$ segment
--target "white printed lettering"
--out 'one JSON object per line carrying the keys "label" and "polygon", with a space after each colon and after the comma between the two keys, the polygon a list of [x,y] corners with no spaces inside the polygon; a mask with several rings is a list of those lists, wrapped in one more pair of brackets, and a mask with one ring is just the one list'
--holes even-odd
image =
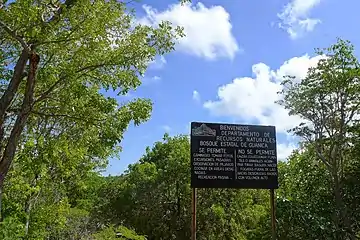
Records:
{"label": "white printed lettering", "polygon": [[208,146],[217,147],[218,146],[218,142],[216,141],[200,141],[200,146]]}

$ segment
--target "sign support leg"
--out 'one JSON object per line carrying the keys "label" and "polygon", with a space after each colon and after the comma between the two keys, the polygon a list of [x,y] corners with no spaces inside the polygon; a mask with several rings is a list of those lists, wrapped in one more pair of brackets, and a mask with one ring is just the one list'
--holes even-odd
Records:
{"label": "sign support leg", "polygon": [[192,217],[191,234],[191,240],[196,240],[196,206],[197,194],[197,190],[196,188],[192,188]]}
{"label": "sign support leg", "polygon": [[272,236],[272,240],[276,240],[276,224],[275,207],[275,196],[274,189],[270,189],[270,197],[271,213],[271,222]]}

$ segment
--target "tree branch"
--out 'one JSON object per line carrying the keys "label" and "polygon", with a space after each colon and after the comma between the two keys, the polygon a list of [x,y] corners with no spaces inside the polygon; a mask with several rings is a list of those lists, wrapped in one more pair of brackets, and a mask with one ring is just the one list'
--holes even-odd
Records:
{"label": "tree branch", "polygon": [[[34,102],[34,104],[42,101],[46,98],[47,98],[50,93],[51,95],[51,93],[60,83],[66,79],[67,75],[61,77],[47,90],[41,94],[40,95]],[[90,69],[91,71],[99,67],[107,66],[112,64],[98,64],[96,65],[92,65],[83,67],[76,71],[76,73],[79,73],[83,71],[88,70]]]}
{"label": "tree branch", "polygon": [[31,53],[31,49],[30,48],[22,38],[15,33],[16,32],[12,30],[8,27],[7,27],[5,23],[0,20],[0,27],[4,29],[9,35],[20,43],[24,50],[26,50],[29,55]]}
{"label": "tree branch", "polygon": [[[62,117],[76,120],[88,122],[88,120],[87,120],[83,117],[72,116],[67,114],[54,114],[46,113],[35,111],[31,111],[31,113],[42,116],[51,117],[53,118]],[[101,121],[106,120],[104,119],[90,119],[92,120],[100,122]]]}
{"label": "tree branch", "polygon": [[54,56],[54,54],[53,54],[47,59],[49,60],[47,60],[42,64],[41,68],[45,68],[50,62]]}
{"label": "tree branch", "polygon": [[332,170],[331,166],[327,160],[326,159],[321,152],[320,146],[314,141],[314,144],[316,152],[321,161],[323,162],[330,171]]}
{"label": "tree branch", "polygon": [[58,20],[60,16],[63,11],[64,6],[65,8],[69,8],[73,6],[77,0],[66,0],[63,6],[57,9],[56,13],[55,13],[47,23],[48,23]]}
{"label": "tree branch", "polygon": [[60,82],[64,80],[65,79],[60,77],[51,87],[50,85],[50,88],[41,94],[40,95],[34,102],[34,104],[35,104],[42,101],[46,98],[47,98],[49,94],[53,91]]}
{"label": "tree branch", "polygon": [[66,38],[64,39],[60,39],[51,41],[47,41],[36,43],[35,46],[39,46],[41,45],[48,44],[61,43],[70,41],[79,39],[77,38]]}

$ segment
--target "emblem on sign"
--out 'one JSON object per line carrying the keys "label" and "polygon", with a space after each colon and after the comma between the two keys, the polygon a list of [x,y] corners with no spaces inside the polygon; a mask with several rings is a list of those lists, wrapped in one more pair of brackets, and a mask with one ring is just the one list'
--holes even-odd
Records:
{"label": "emblem on sign", "polygon": [[198,127],[194,127],[192,130],[192,136],[216,136],[216,130],[212,129],[205,124],[203,124]]}

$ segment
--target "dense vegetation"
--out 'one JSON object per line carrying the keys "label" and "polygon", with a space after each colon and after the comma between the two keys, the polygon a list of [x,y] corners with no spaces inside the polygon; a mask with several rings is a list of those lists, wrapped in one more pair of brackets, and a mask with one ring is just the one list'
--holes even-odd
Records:
{"label": "dense vegetation", "polygon": [[[106,166],[108,158],[118,153],[123,134],[130,123],[139,124],[150,118],[151,100],[137,99],[119,104],[102,93],[104,89],[112,89],[123,95],[141,84],[140,77],[154,57],[173,50],[175,38],[183,36],[180,28],[174,29],[166,21],[156,28],[136,25],[134,16],[124,3],[117,1],[84,1],[68,0],[59,2],[22,0],[0,2],[0,206],[0,239],[8,240],[17,239],[119,239],[148,240],[190,239],[191,208],[190,169],[190,149],[188,136],[165,136],[151,148],[121,176],[103,177],[97,172]],[[287,161],[279,163],[280,188],[277,192],[277,239],[329,239],[340,240],[360,238],[360,126],[359,122],[360,100],[360,65],[351,43],[339,39],[335,44],[315,53],[326,56],[299,83],[291,76],[284,77],[281,103],[291,114],[301,116],[305,122],[290,131],[301,138],[301,147],[292,154]],[[270,239],[269,193],[263,190],[198,189],[198,240],[235,239]]]}

